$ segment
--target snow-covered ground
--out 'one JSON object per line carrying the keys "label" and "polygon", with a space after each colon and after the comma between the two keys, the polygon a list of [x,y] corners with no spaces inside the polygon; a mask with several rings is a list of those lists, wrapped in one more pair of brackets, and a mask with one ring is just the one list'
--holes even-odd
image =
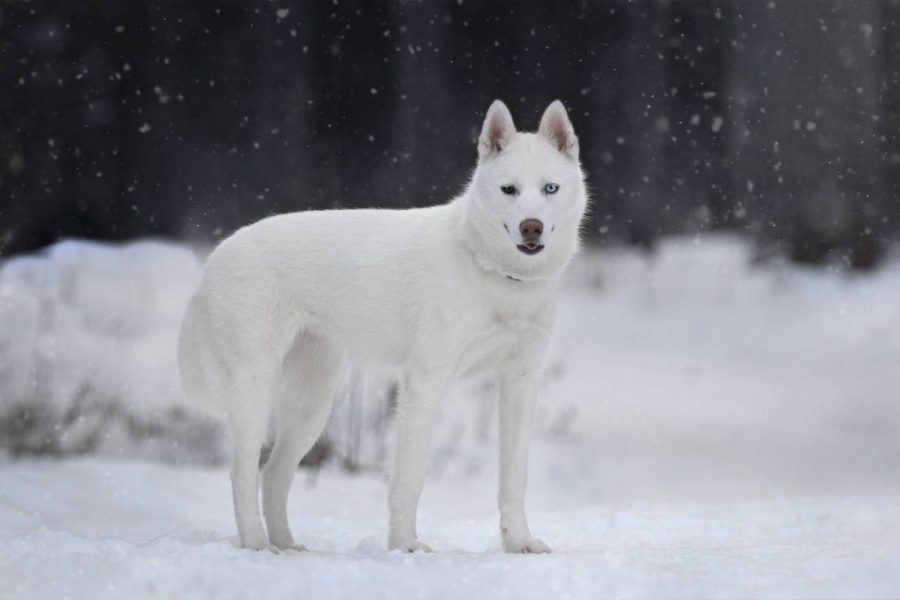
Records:
{"label": "snow-covered ground", "polygon": [[[509,556],[499,552],[493,487],[496,454],[490,402],[479,388],[463,387],[447,401],[435,439],[433,467],[420,508],[420,534],[439,551],[432,555],[403,555],[385,551],[385,477],[377,470],[351,475],[334,464],[317,473],[300,471],[289,509],[296,537],[312,551],[292,556],[235,549],[226,465],[214,464],[217,430],[178,406],[172,352],[178,316],[200,268],[193,253],[176,246],[148,242],[120,249],[70,243],[41,258],[16,259],[0,269],[0,446],[10,453],[41,446],[32,439],[19,440],[9,414],[35,398],[46,405],[47,432],[64,430],[51,450],[68,458],[9,458],[0,465],[0,578],[3,597],[441,597],[900,597],[900,259],[867,276],[770,262],[753,266],[750,246],[735,237],[668,239],[650,259],[631,251],[590,252],[574,264],[559,307],[558,339],[548,371],[532,463],[528,504],[533,530],[557,550],[550,556]],[[383,430],[357,415],[354,422],[376,467]],[[98,398],[119,407],[110,418],[100,411],[79,424],[78,412]],[[84,446],[79,436],[106,424],[118,432]],[[339,406],[333,436],[347,435],[349,416]],[[41,388],[40,373],[51,373],[54,382]],[[88,448],[87,457],[68,456]]]}
{"label": "snow-covered ground", "polygon": [[[3,500],[0,504],[0,574],[4,598],[138,598],[409,598],[802,597],[896,597],[900,582],[900,497],[887,495],[794,496],[733,503],[607,502],[589,493],[568,494],[548,476],[535,477],[530,503],[533,528],[557,549],[552,556],[500,554],[490,483],[482,478],[441,478],[427,486],[421,512],[420,534],[439,550],[432,555],[405,555],[384,551],[385,493],[383,481],[324,473],[312,488],[301,476],[290,504],[298,539],[312,550],[304,554],[284,555],[239,550],[233,546],[229,487],[224,469],[166,467],[149,463],[83,459],[63,462],[25,461],[4,467],[0,478]],[[551,450],[546,443],[539,443],[536,452]]]}

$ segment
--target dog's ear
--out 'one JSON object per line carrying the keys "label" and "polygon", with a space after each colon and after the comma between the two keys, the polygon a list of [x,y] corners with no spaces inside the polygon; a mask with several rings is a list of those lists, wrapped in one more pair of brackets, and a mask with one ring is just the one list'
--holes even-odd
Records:
{"label": "dog's ear", "polygon": [[500,153],[507,145],[516,131],[510,112],[504,103],[496,99],[489,108],[481,132],[478,145],[479,159],[483,160],[491,155]]}
{"label": "dog's ear", "polygon": [[564,106],[559,100],[555,100],[548,107],[543,114],[538,131],[538,135],[542,136],[556,147],[563,154],[574,160],[578,160],[579,146],[577,138]]}

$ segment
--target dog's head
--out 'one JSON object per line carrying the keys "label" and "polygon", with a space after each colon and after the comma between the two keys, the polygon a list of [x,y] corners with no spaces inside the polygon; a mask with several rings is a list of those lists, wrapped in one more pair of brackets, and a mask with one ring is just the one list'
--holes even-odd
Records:
{"label": "dog's head", "polygon": [[503,102],[497,100],[489,107],[478,143],[479,160],[469,192],[469,225],[479,233],[475,252],[486,265],[512,277],[531,279],[551,277],[563,269],[577,249],[580,223],[586,209],[587,199],[583,173],[580,166],[578,141],[563,104],[556,100],[546,109],[536,133],[517,133],[509,111]]}

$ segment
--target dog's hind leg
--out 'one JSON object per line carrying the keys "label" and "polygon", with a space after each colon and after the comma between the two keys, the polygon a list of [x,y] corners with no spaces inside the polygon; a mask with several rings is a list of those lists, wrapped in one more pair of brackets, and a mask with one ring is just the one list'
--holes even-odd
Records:
{"label": "dog's hind leg", "polygon": [[234,439],[234,452],[231,471],[231,477],[235,515],[240,536],[241,547],[249,549],[262,549],[268,547],[268,540],[260,518],[259,503],[259,464],[261,448],[265,438],[271,393],[271,378],[248,378],[233,387],[229,401],[229,413]]}
{"label": "dog's hind leg", "polygon": [[276,424],[275,444],[263,473],[263,508],[271,544],[280,549],[301,548],[295,545],[288,523],[286,506],[289,490],[300,460],[311,448],[323,431],[332,407],[334,394],[342,369],[343,353],[340,347],[326,338],[300,333],[283,361],[281,372],[276,384],[273,410]]}

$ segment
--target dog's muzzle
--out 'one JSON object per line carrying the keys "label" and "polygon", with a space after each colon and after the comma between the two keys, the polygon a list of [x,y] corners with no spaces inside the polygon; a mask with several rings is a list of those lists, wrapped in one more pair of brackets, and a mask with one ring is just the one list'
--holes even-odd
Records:
{"label": "dog's muzzle", "polygon": [[519,230],[523,240],[522,244],[517,245],[518,249],[525,254],[532,255],[539,253],[545,247],[540,242],[543,231],[543,224],[539,219],[524,219],[519,226]]}

